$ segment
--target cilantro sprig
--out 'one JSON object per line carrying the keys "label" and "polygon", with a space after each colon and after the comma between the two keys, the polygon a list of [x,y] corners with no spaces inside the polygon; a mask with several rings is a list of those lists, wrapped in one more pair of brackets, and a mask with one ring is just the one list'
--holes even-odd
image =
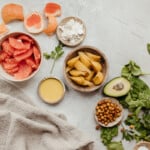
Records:
{"label": "cilantro sprig", "polygon": [[50,71],[50,74],[52,74],[55,64],[56,60],[60,58],[64,53],[63,49],[64,45],[63,44],[59,42],[57,46],[56,46],[54,50],[49,53],[45,53],[47,52],[43,53],[43,57],[44,55],[45,59],[49,60],[47,59],[53,59],[54,60]]}

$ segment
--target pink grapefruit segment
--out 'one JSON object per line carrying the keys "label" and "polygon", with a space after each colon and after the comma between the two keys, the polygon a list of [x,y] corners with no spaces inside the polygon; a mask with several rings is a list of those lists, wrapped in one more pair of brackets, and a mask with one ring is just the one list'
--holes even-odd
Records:
{"label": "pink grapefruit segment", "polygon": [[17,63],[11,63],[3,62],[2,65],[5,70],[12,69],[18,65]]}
{"label": "pink grapefruit segment", "polygon": [[26,41],[32,43],[34,42],[32,39],[25,35],[21,35],[17,38],[23,41]]}
{"label": "pink grapefruit segment", "polygon": [[17,65],[16,67],[15,67],[11,69],[7,69],[6,72],[12,75],[14,75],[14,73],[18,72],[19,68]]}
{"label": "pink grapefruit segment", "polygon": [[10,46],[11,46],[16,49],[21,50],[19,49],[24,49],[25,47],[23,42],[22,41],[12,37],[9,37],[9,42]]}
{"label": "pink grapefruit segment", "polygon": [[23,79],[27,77],[32,73],[32,69],[31,66],[28,65],[24,62],[23,62],[19,64],[19,68],[18,72],[14,74],[14,77],[17,79]]}
{"label": "pink grapefruit segment", "polygon": [[9,57],[7,53],[2,50],[0,52],[0,63],[4,61],[5,59]]}
{"label": "pink grapefruit segment", "polygon": [[28,51],[28,49],[24,49],[22,50],[18,50],[14,51],[13,55],[14,57],[18,55],[20,55]]}
{"label": "pink grapefruit segment", "polygon": [[32,57],[30,57],[25,60],[28,65],[29,65],[34,69],[38,68],[38,66],[35,61]]}
{"label": "pink grapefruit segment", "polygon": [[29,50],[26,52],[22,54],[15,56],[15,60],[18,62],[19,62],[26,59],[31,56],[33,52],[31,48],[30,50]]}
{"label": "pink grapefruit segment", "polygon": [[33,53],[36,64],[39,64],[41,57],[40,53],[38,48],[34,46],[33,49]]}
{"label": "pink grapefruit segment", "polygon": [[2,44],[2,47],[5,52],[9,55],[11,56],[13,54],[14,50],[13,46],[12,48],[11,45],[9,43],[8,39],[6,42],[5,40]]}
{"label": "pink grapefruit segment", "polygon": [[34,71],[38,69],[41,59],[41,55],[40,51],[37,46],[37,45],[33,39],[25,35],[21,35],[23,36],[19,36],[9,37],[2,42],[2,47],[0,51],[0,63],[3,68],[5,71],[6,72],[12,76],[14,76],[15,79],[23,79],[27,77],[33,73]]}

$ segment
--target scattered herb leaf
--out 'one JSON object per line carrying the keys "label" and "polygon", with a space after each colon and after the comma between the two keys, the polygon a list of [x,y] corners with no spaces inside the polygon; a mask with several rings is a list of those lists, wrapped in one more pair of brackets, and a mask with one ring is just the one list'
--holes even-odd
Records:
{"label": "scattered herb leaf", "polygon": [[150,55],[150,43],[148,43],[147,46],[147,50]]}
{"label": "scattered herb leaf", "polygon": [[129,130],[125,129],[122,131],[122,135],[123,137],[122,138],[128,141],[132,141],[134,139],[133,134],[133,132]]}
{"label": "scattered herb leaf", "polygon": [[113,138],[114,137],[118,135],[118,126],[113,126],[115,127],[106,128],[108,127],[102,127],[101,130],[101,135],[102,143],[104,143],[104,145],[108,145],[110,142],[111,144],[111,142]]}
{"label": "scattered herb leaf", "polygon": [[129,79],[133,76],[140,76],[142,73],[141,68],[133,61],[131,61],[123,67],[121,73],[122,76],[127,78],[128,79]]}
{"label": "scattered herb leaf", "polygon": [[64,45],[63,44],[59,42],[58,44],[53,51],[52,50],[50,54],[48,53],[43,53],[43,55],[45,58],[46,59],[53,59],[54,60],[51,68],[50,73],[52,74],[53,69],[55,64],[55,61],[63,55],[64,51],[63,52],[63,47]]}
{"label": "scattered herb leaf", "polygon": [[141,67],[140,69],[140,65],[139,67],[135,62],[131,60],[131,61],[122,68],[121,72],[121,76],[122,76],[128,79],[129,80],[133,77],[138,77],[144,75],[150,75],[149,73],[146,73],[142,72]]}
{"label": "scattered herb leaf", "polygon": [[111,142],[109,145],[108,143],[107,150],[124,150],[122,143],[123,142],[118,141],[120,142]]}
{"label": "scattered herb leaf", "polygon": [[128,107],[130,110],[133,109],[137,112],[137,115],[140,111],[140,109],[145,108],[150,108],[150,89],[146,83],[142,80],[141,79],[136,77],[132,77],[130,80],[131,86],[131,88],[128,94],[126,94],[128,95],[124,97],[124,101],[125,99],[124,103],[127,103]]}
{"label": "scattered herb leaf", "polygon": [[46,59],[51,59],[49,58],[54,59],[56,60],[62,56],[64,52],[63,50],[63,46],[60,42],[55,48],[55,50],[51,51],[50,55],[49,53],[43,53],[43,55],[45,58]]}
{"label": "scattered herb leaf", "polygon": [[138,77],[140,77],[140,75],[145,75],[143,74],[141,68],[133,61],[131,61],[123,67],[121,72],[121,76],[125,77],[126,78],[130,81],[131,85],[131,88],[128,94],[123,98],[121,99],[124,99],[123,101],[121,100],[121,103],[128,107],[130,110],[132,109],[137,112],[135,113],[138,114],[142,108],[150,108],[150,89],[148,85],[142,80]]}
{"label": "scattered herb leaf", "polygon": [[150,130],[150,109],[149,111],[147,110],[143,115],[143,121],[142,119],[143,126],[149,130]]}

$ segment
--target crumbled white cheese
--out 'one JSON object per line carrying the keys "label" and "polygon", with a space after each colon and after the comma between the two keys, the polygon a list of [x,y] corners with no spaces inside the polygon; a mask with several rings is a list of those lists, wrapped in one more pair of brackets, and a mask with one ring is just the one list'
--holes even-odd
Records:
{"label": "crumbled white cheese", "polygon": [[150,150],[148,148],[144,146],[141,146],[137,149],[140,150]]}
{"label": "crumbled white cheese", "polygon": [[61,31],[61,38],[66,41],[71,42],[69,43],[74,44],[79,41],[81,37],[84,33],[84,31],[83,24],[82,24],[79,22],[73,19],[70,20],[63,25],[61,26],[59,26],[59,28]]}

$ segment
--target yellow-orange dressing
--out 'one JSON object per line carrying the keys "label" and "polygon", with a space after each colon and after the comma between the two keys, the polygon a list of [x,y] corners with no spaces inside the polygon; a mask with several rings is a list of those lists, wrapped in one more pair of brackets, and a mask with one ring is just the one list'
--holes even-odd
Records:
{"label": "yellow-orange dressing", "polygon": [[62,97],[64,93],[64,88],[61,82],[58,80],[54,78],[49,78],[47,79],[42,81],[39,87],[39,93],[41,97],[45,102],[52,103],[57,103]]}

